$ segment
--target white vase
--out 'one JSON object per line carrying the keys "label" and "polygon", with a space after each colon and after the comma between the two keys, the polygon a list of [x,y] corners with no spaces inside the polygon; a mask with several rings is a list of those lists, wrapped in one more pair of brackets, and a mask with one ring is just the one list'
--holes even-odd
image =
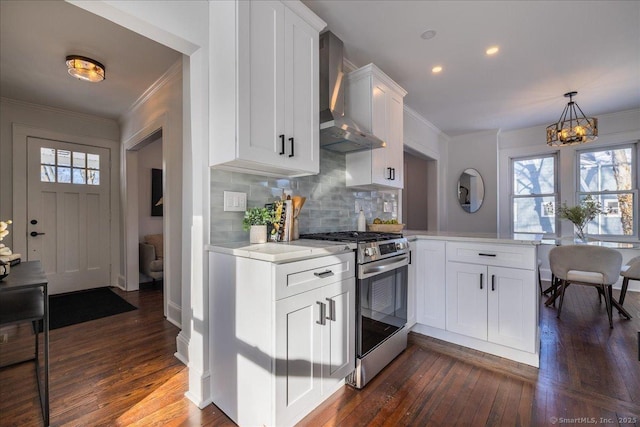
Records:
{"label": "white vase", "polygon": [[250,243],[255,243],[257,244],[262,243],[266,243],[267,239],[267,225],[252,225],[250,228]]}

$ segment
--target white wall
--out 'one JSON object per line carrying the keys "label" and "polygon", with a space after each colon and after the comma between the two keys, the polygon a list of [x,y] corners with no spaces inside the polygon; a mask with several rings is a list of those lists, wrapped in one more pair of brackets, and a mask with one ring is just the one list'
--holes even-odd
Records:
{"label": "white wall", "polygon": [[[448,145],[448,162],[446,174],[446,187],[441,188],[445,193],[448,222],[443,230],[459,232],[497,232],[497,202],[498,196],[496,190],[498,186],[497,159],[497,146],[498,131],[490,130],[450,138]],[[464,211],[458,202],[457,193],[457,182],[462,172],[469,168],[476,169],[480,174],[484,183],[485,191],[483,204],[477,212],[471,213]]]}
{"label": "white wall", "polygon": [[177,339],[178,350],[176,356],[189,365],[189,390],[186,395],[201,408],[210,403],[210,376],[208,350],[208,289],[206,285],[208,273],[204,245],[209,241],[209,170],[208,166],[209,114],[209,91],[208,78],[210,65],[208,49],[209,27],[211,3],[204,0],[182,1],[161,1],[66,0],[76,5],[185,54],[183,68],[183,120],[182,233],[182,329]]}
{"label": "white wall", "polygon": [[[145,229],[149,227],[164,235],[164,260],[165,311],[167,319],[178,326],[182,326],[182,227],[183,131],[182,65],[180,61],[170,68],[148,92],[146,96],[121,117],[124,167],[122,193],[125,200],[124,213],[127,217],[125,241],[125,259],[132,259],[137,256],[139,237],[150,233]],[[150,197],[150,171],[152,167],[163,169],[163,191],[164,217],[151,217],[149,209]],[[125,151],[132,148],[159,130],[162,129],[162,142],[148,145],[137,152],[136,161],[138,170],[137,187],[127,182],[128,158]],[[138,282],[138,273],[127,267],[125,274],[127,289],[136,289],[129,281]],[[138,217],[133,218],[138,229],[135,234],[129,223],[131,216],[128,207],[132,203],[137,204]],[[147,219],[143,223],[139,222],[140,217]],[[133,189],[135,197],[128,193]]]}
{"label": "white wall", "polygon": [[[162,169],[163,165],[163,157],[162,153],[163,147],[162,137],[138,150],[137,162],[138,174],[138,232],[140,242],[146,234],[163,234],[163,217],[151,216],[151,183],[152,169]],[[177,266],[180,267],[180,262]]]}
{"label": "white wall", "polygon": [[[546,125],[501,132],[498,137],[499,157],[499,217],[499,231],[503,233],[511,233],[510,202],[511,183],[510,178],[510,162],[512,158],[545,154],[557,152],[559,159],[558,163],[560,199],[571,205],[576,203],[576,151],[581,149],[607,146],[640,141],[640,110],[632,110],[598,116],[599,126],[599,136],[597,140],[587,145],[578,145],[563,147],[549,147],[546,143]],[[573,227],[568,221],[561,221],[560,236],[569,236],[573,234]]]}
{"label": "white wall", "polygon": [[404,148],[411,154],[430,160],[429,165],[427,186],[426,190],[429,201],[427,208],[428,230],[441,230],[446,221],[446,196],[443,190],[446,186],[447,154],[447,146],[449,138],[432,124],[409,107],[405,105],[403,118]]}

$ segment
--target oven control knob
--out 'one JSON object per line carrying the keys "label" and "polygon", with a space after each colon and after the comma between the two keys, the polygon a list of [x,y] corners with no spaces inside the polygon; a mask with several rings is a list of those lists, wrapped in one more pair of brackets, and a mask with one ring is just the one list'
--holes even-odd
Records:
{"label": "oven control knob", "polygon": [[401,242],[396,242],[396,250],[400,250],[408,248],[407,247],[407,245],[405,243]]}
{"label": "oven control knob", "polygon": [[367,255],[368,257],[373,256],[376,254],[376,249],[373,247],[367,247],[364,252],[366,257]]}

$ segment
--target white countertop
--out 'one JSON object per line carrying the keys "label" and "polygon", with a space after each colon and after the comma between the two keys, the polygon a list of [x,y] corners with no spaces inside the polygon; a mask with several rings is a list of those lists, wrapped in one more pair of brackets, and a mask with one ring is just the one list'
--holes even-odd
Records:
{"label": "white countertop", "polygon": [[453,232],[441,231],[403,230],[403,235],[410,241],[419,239],[436,240],[441,240],[464,241],[486,243],[517,244],[539,245],[541,243],[542,235],[518,234],[512,234],[507,236],[496,233]]}
{"label": "white countertop", "polygon": [[251,244],[247,242],[240,242],[206,245],[204,249],[214,252],[278,263],[306,259],[326,255],[331,255],[353,250],[347,243],[302,239],[289,242],[282,242],[276,243],[270,242],[262,244]]}

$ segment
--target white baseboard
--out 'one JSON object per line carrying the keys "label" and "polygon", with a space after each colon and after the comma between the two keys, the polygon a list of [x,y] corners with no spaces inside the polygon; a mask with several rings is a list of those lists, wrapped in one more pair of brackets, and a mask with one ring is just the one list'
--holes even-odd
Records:
{"label": "white baseboard", "polygon": [[189,343],[189,339],[184,332],[185,331],[181,331],[176,338],[177,352],[173,355],[178,359],[184,364],[188,366],[189,362],[188,349]]}
{"label": "white baseboard", "polygon": [[477,339],[441,329],[424,325],[417,323],[410,331],[432,337],[455,344],[470,348],[526,364],[538,368],[539,366],[539,338],[537,341],[537,353],[531,353]]}
{"label": "white baseboard", "polygon": [[212,403],[211,394],[211,377],[209,372],[203,372],[201,375],[189,366],[189,389],[184,395],[200,409],[202,409]]}
{"label": "white baseboard", "polygon": [[182,311],[180,306],[170,301],[169,300],[167,310],[167,320],[182,330],[181,320],[182,322]]}

